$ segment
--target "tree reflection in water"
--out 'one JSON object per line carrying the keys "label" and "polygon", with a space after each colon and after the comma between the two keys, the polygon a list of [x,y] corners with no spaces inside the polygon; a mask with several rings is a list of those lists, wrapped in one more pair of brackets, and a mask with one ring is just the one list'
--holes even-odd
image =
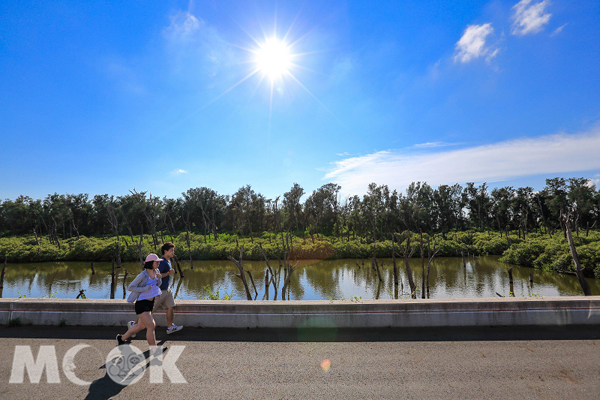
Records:
{"label": "tree reflection in water", "polygon": [[[567,296],[584,295],[575,276],[521,267],[512,265],[514,282],[511,289],[508,273],[509,265],[500,263],[497,256],[468,257],[464,266],[461,258],[436,258],[431,265],[429,273],[429,288],[425,296],[433,299],[456,298],[490,298],[497,297],[496,293],[509,298],[512,289],[515,297],[540,296]],[[369,262],[353,259],[337,260],[302,260],[290,281],[286,300],[327,300],[336,299],[357,300],[409,298],[406,270],[398,266],[399,287],[394,285],[392,259],[379,259],[381,282]],[[22,296],[29,298],[53,297],[75,299],[83,288],[88,299],[109,299],[111,292],[111,263],[95,263],[96,274],[92,275],[89,262],[54,262],[34,264],[7,264],[2,297],[15,298]],[[180,278],[178,273],[173,280],[173,290],[178,300],[196,300],[203,292],[207,284],[214,293],[218,288],[223,293],[233,293],[235,300],[244,300],[246,296],[242,282],[232,274],[237,270],[231,261],[195,261],[193,270],[189,268],[189,262],[180,262],[186,278]],[[125,289],[140,269],[139,263],[122,263],[122,268],[116,271],[114,288],[114,298],[123,298]],[[265,277],[266,262],[245,261],[243,267],[257,277]],[[419,258],[412,258],[411,265],[415,286],[421,290],[422,266]],[[259,299],[274,299],[273,284],[265,294],[265,279],[255,279]],[[600,295],[600,281],[588,278],[593,295]],[[529,282],[532,273],[534,282]],[[130,271],[125,278],[125,270]]]}

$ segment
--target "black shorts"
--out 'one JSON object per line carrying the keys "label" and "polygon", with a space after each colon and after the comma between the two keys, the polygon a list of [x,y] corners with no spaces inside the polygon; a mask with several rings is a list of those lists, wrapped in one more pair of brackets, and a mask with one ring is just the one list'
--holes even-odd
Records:
{"label": "black shorts", "polygon": [[143,300],[137,301],[135,303],[135,311],[137,315],[141,314],[144,312],[152,312],[154,305],[154,298],[152,299]]}

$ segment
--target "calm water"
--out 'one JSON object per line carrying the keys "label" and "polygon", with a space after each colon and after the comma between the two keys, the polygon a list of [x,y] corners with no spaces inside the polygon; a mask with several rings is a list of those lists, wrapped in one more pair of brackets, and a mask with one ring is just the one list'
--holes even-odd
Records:
{"label": "calm water", "polygon": [[[293,300],[364,299],[388,299],[409,297],[408,281],[402,260],[396,260],[403,285],[395,292],[391,259],[380,259],[383,282],[379,284],[375,270],[371,269],[369,260],[362,266],[361,260],[345,259],[346,260],[304,261],[292,275],[289,294],[286,298]],[[29,298],[53,297],[58,298],[76,298],[82,288],[88,299],[111,299],[111,263],[94,263],[96,274],[92,276],[89,262],[56,262],[33,264],[7,264],[2,298],[15,298],[22,296]],[[465,269],[460,258],[439,258],[431,265],[428,298],[484,298],[497,297],[497,293],[508,297],[511,292],[507,270],[510,265],[498,263],[498,257],[469,258]],[[219,291],[221,298],[226,294],[233,295],[234,299],[247,299],[240,279],[233,274],[239,272],[231,261],[194,261],[194,270],[190,269],[189,262],[181,262],[184,278],[176,274],[171,283],[177,299],[192,300],[207,297],[204,288],[208,285],[211,292]],[[552,273],[517,266],[513,266],[514,285],[513,290],[516,297],[526,296],[570,296],[583,294],[575,276]],[[252,272],[258,293],[257,300],[274,299],[275,293],[272,284],[265,294],[265,278],[266,264],[262,262],[244,262],[244,268]],[[117,271],[113,292],[114,298],[121,299],[126,297],[123,282],[127,286],[141,270],[139,263],[123,263],[121,269]],[[411,266],[420,297],[422,271],[419,259],[411,259]],[[600,295],[600,282],[593,279],[588,279],[593,295]],[[281,299],[283,272],[280,281],[277,299]],[[529,282],[530,272],[534,279],[533,286]],[[249,283],[254,298],[253,286]],[[124,280],[125,270],[129,273]],[[277,263],[271,262],[273,268]]]}

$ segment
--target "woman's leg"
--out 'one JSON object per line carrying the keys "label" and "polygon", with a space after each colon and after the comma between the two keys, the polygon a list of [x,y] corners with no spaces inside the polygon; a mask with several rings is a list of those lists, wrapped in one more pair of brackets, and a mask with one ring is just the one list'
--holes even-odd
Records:
{"label": "woman's leg", "polygon": [[155,329],[156,325],[151,312],[147,311],[139,315],[139,321],[138,325],[143,325],[147,330],[146,336],[149,346],[156,346]]}
{"label": "woman's leg", "polygon": [[132,336],[134,334],[136,334],[147,327],[140,321],[137,322],[139,323],[135,325],[129,329],[126,333],[121,336],[122,340],[126,340]]}

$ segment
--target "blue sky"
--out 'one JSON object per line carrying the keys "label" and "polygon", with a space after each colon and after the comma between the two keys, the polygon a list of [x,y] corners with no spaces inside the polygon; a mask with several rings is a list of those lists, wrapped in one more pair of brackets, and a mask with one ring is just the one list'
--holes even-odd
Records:
{"label": "blue sky", "polygon": [[[281,195],[298,182],[308,193],[329,182],[340,183],[344,195],[363,194],[371,181],[402,190],[412,181],[426,181],[432,185],[487,181],[490,187],[510,185],[543,188],[545,178],[558,176],[600,179],[600,7],[598,0],[490,1],[251,1],[78,2],[7,0],[0,3],[0,131],[3,147],[0,199],[14,198],[21,194],[43,199],[49,193],[125,194],[132,189],[175,198],[191,187],[206,186],[227,195],[248,184],[269,199]],[[257,64],[257,55],[274,36],[286,46],[291,64],[278,76],[265,75],[264,64]]]}

